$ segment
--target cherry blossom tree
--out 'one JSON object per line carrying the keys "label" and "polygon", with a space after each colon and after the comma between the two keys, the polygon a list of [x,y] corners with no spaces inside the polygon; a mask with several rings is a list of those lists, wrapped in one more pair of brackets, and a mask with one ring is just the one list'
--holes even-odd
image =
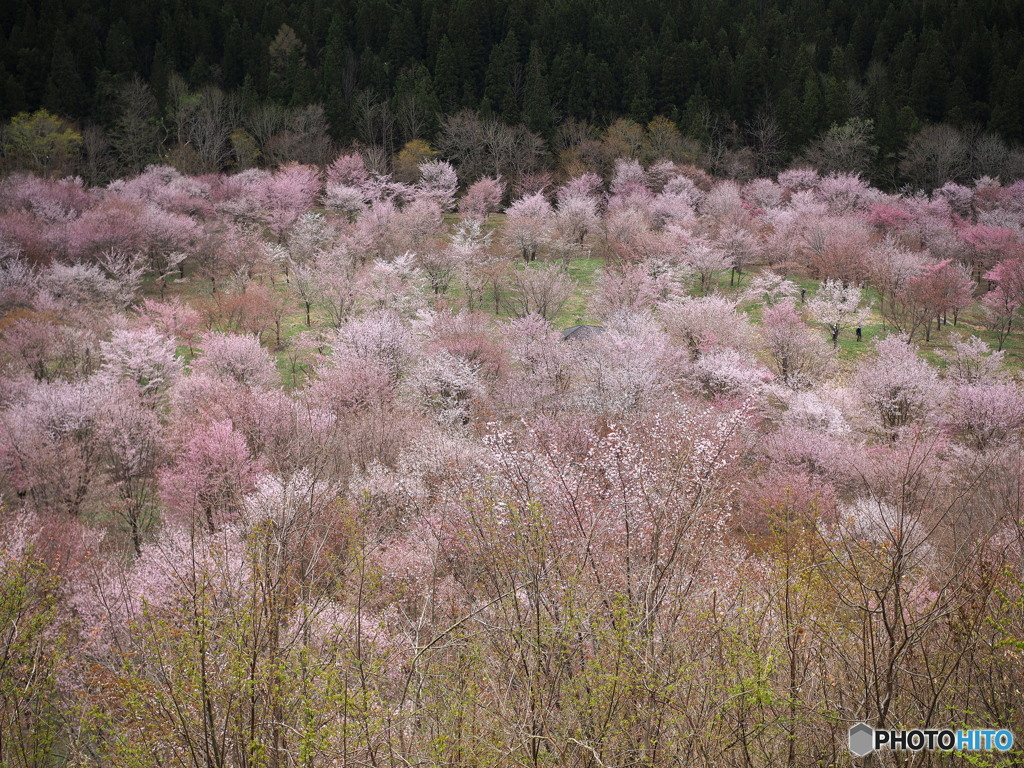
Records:
{"label": "cherry blossom tree", "polygon": [[908,426],[922,419],[941,404],[944,393],[935,370],[919,357],[917,348],[909,343],[905,336],[893,335],[876,342],[877,355],[874,359],[859,367],[855,375],[855,385],[865,404],[880,424],[884,434],[894,439]]}
{"label": "cherry blossom tree", "polygon": [[871,204],[880,198],[881,194],[872,188],[856,174],[831,174],[818,182],[816,189],[818,197],[825,202],[830,213],[838,215],[867,210]]}
{"label": "cherry blossom tree", "polygon": [[537,193],[517,200],[506,209],[506,219],[502,234],[504,241],[527,262],[536,260],[538,251],[547,237],[549,225],[553,214],[551,206],[543,194]]}
{"label": "cherry blossom tree", "polygon": [[780,185],[791,194],[797,192],[809,190],[813,190],[820,183],[820,177],[817,171],[812,168],[794,168],[779,173],[777,179]]}
{"label": "cherry blossom tree", "polygon": [[862,219],[854,216],[812,218],[808,226],[804,229],[802,253],[808,267],[814,275],[826,279],[835,279],[850,283],[859,283],[867,277],[872,253],[872,234]]}
{"label": "cherry blossom tree", "polygon": [[415,187],[417,195],[434,201],[443,212],[451,211],[455,205],[455,198],[458,187],[458,177],[454,167],[444,160],[422,163],[419,167],[420,178]]}
{"label": "cherry blossom tree", "polygon": [[92,373],[99,346],[98,335],[79,327],[61,324],[45,314],[30,313],[19,316],[13,312],[7,319],[7,324],[0,339],[0,351],[9,367],[9,373],[21,371],[27,372],[37,380],[50,381]]}
{"label": "cherry blossom tree", "polygon": [[464,218],[485,221],[488,215],[499,210],[505,191],[505,185],[500,177],[483,177],[471,185],[459,202],[459,212]]}
{"label": "cherry blossom tree", "polygon": [[750,283],[743,293],[743,301],[750,301],[759,302],[769,307],[795,300],[800,292],[799,287],[793,282],[769,270],[763,270],[753,277]]}
{"label": "cherry blossom tree", "polygon": [[339,329],[332,343],[333,349],[350,352],[356,359],[376,362],[384,366],[394,381],[400,379],[408,370],[415,356],[415,346],[409,330],[395,311],[381,310],[349,321]]}
{"label": "cherry blossom tree", "polygon": [[204,354],[192,364],[192,370],[197,374],[204,374],[230,381],[249,387],[267,388],[276,384],[279,378],[273,359],[255,336],[225,333],[208,333],[200,340],[200,347]]}
{"label": "cherry blossom tree", "polygon": [[459,266],[458,257],[451,249],[433,249],[424,253],[417,254],[416,259],[417,266],[424,274],[431,290],[435,296],[446,294],[455,276]]}
{"label": "cherry blossom tree", "polygon": [[598,228],[599,218],[597,207],[597,202],[593,197],[579,194],[559,194],[557,206],[554,216],[554,224],[563,239],[571,243],[582,245],[586,235]]}
{"label": "cherry blossom tree", "polygon": [[667,300],[679,292],[677,284],[673,281],[671,273],[665,272],[656,275],[652,275],[648,264],[622,264],[602,271],[597,281],[593,310],[600,317],[607,318],[619,313],[640,313],[651,310],[658,302]]}
{"label": "cherry blossom tree", "polygon": [[147,298],[135,309],[143,326],[151,326],[164,336],[181,342],[188,345],[191,354],[193,344],[200,332],[202,318],[199,312],[191,306],[174,297],[168,301],[158,301]]}
{"label": "cherry blossom tree", "polygon": [[175,343],[152,327],[136,330],[120,329],[115,331],[110,340],[101,343],[102,361],[99,374],[111,381],[132,381],[144,395],[153,395],[171,386],[182,367],[176,357]]}
{"label": "cherry blossom tree", "polygon": [[[492,232],[484,232],[480,219],[465,218],[456,228],[451,236],[446,251],[455,268],[455,272],[460,280],[463,296],[467,306],[470,310],[476,309],[482,302],[483,294],[488,282],[487,269],[492,262],[498,262],[503,269],[508,266],[506,261],[496,256],[490,252]],[[495,301],[497,313],[500,304],[500,281]]]}
{"label": "cherry blossom tree", "polygon": [[741,192],[743,199],[755,208],[764,210],[781,207],[783,200],[784,190],[782,186],[770,179],[759,178],[749,182],[743,186]]}
{"label": "cherry blossom tree", "polygon": [[369,180],[369,174],[362,156],[358,153],[341,154],[326,168],[325,173],[327,182],[351,187],[360,188]]}
{"label": "cherry blossom tree", "polygon": [[732,255],[716,245],[704,240],[695,238],[686,243],[683,258],[693,269],[698,276],[701,295],[707,295],[715,275],[719,272],[733,268],[734,264]]}
{"label": "cherry blossom tree", "polygon": [[310,208],[321,188],[321,179],[318,171],[310,166],[295,164],[284,165],[267,179],[260,190],[260,201],[263,208],[263,219],[273,234],[279,239],[283,239],[285,232]]}
{"label": "cherry blossom tree", "polygon": [[355,221],[366,209],[369,201],[364,192],[358,188],[331,182],[327,182],[321,201],[325,208],[341,213],[351,222]]}
{"label": "cherry blossom tree", "polygon": [[95,437],[98,453],[108,476],[116,489],[117,499],[111,510],[120,520],[126,528],[136,555],[140,555],[144,535],[156,520],[155,499],[155,472],[160,457],[161,441],[160,422],[145,398],[146,392],[133,386],[115,386],[106,392],[96,420]]}
{"label": "cherry blossom tree", "polygon": [[839,281],[830,279],[821,283],[814,297],[808,304],[808,309],[815,318],[828,327],[834,348],[838,348],[839,335],[845,329],[861,325],[868,318],[868,308],[860,306],[861,300],[861,290],[854,286],[845,285]]}
{"label": "cherry blossom tree", "polygon": [[212,533],[220,526],[239,515],[244,495],[254,486],[258,465],[251,457],[244,436],[233,428],[230,423],[218,421],[197,427],[186,436],[174,462],[159,474],[160,498],[169,511],[180,521]]}
{"label": "cherry blossom tree", "polygon": [[97,380],[81,380],[73,382],[36,383],[24,390],[21,397],[8,405],[0,415],[0,440],[5,470],[18,496],[35,510],[58,512],[66,516],[76,518],[86,512],[93,502],[101,473],[101,460],[94,432],[97,419],[104,403],[105,385]]}
{"label": "cherry blossom tree", "polygon": [[[904,333],[912,340],[919,329],[924,328],[926,341],[930,341],[931,319],[935,318],[937,327],[948,312],[952,311],[955,323],[960,311],[972,303],[975,284],[971,281],[965,268],[948,260],[935,263],[927,263],[912,259],[904,261],[898,258],[891,261],[888,267],[880,265],[880,284],[887,289],[881,294],[887,299],[884,315],[900,333]],[[906,268],[901,275],[901,267]]]}
{"label": "cherry blossom tree", "polygon": [[823,341],[799,316],[791,299],[766,308],[762,313],[762,325],[759,333],[762,347],[774,373],[783,384],[793,389],[801,389],[811,386],[826,375],[832,360],[832,356]]}
{"label": "cherry blossom tree", "polygon": [[756,396],[773,375],[747,356],[734,349],[724,348],[712,350],[703,354],[688,367],[684,375],[691,387],[699,393],[729,400],[745,400]]}
{"label": "cherry blossom tree", "polygon": [[5,312],[20,307],[26,307],[31,304],[39,288],[37,272],[26,262],[15,253],[10,256],[0,260],[0,307]]}
{"label": "cherry blossom tree", "polygon": [[988,312],[991,319],[991,324],[997,334],[1000,351],[1012,330],[1014,317],[1017,311],[1024,303],[1024,259],[1009,259],[998,264],[985,274],[985,278],[997,286],[982,297],[982,303]]}
{"label": "cherry blossom tree", "polygon": [[621,312],[608,319],[602,333],[580,342],[569,342],[575,347],[568,357],[574,373],[573,400],[587,410],[617,417],[645,412],[664,402],[685,367],[685,357],[649,316]]}
{"label": "cherry blossom tree", "polygon": [[1002,368],[1004,352],[992,350],[983,340],[976,336],[965,336],[954,333],[950,339],[950,351],[939,351],[940,356],[946,363],[946,376],[953,381],[962,384],[975,384],[998,383],[1004,380],[1006,375]]}
{"label": "cherry blossom tree", "polygon": [[503,393],[504,399],[516,412],[556,411],[570,390],[572,380],[571,351],[547,321],[535,314],[513,320],[502,328],[503,341],[512,366],[509,385]]}
{"label": "cherry blossom tree", "polygon": [[117,281],[106,276],[98,266],[80,262],[73,264],[54,262],[39,274],[41,288],[54,300],[71,305],[100,305],[114,302],[121,291]]}
{"label": "cherry blossom tree", "polygon": [[1024,245],[1019,234],[1005,227],[980,224],[963,226],[960,230],[959,237],[969,248],[969,260],[976,277],[980,277],[982,273],[993,268],[1001,261],[1021,258],[1024,253]]}
{"label": "cherry blossom tree", "polygon": [[735,303],[720,295],[713,295],[695,298],[683,297],[660,304],[658,308],[658,317],[672,338],[689,352],[691,359],[695,360],[702,354],[717,348],[732,348],[746,351],[752,342],[753,330],[744,316],[737,312]]}
{"label": "cherry blossom tree", "polygon": [[472,399],[481,389],[476,372],[469,362],[446,351],[442,350],[421,358],[411,372],[405,385],[416,403],[430,414],[443,426],[453,427],[468,424],[470,420],[470,407]]}
{"label": "cherry blossom tree", "polygon": [[1009,383],[985,383],[981,384],[962,384],[952,392],[947,409],[943,415],[946,427],[978,451],[985,451],[997,447],[1019,436],[1024,426],[1024,394],[1017,385]]}

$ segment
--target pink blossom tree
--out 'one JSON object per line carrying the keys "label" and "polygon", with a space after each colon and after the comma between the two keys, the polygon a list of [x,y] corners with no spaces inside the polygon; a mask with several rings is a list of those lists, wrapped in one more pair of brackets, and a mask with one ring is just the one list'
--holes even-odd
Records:
{"label": "pink blossom tree", "polygon": [[190,305],[182,302],[177,296],[167,301],[161,301],[145,298],[135,310],[143,327],[152,326],[163,336],[180,341],[188,346],[191,354],[193,345],[200,332],[202,320],[200,313]]}
{"label": "pink blossom tree", "polygon": [[0,310],[6,312],[19,307],[26,307],[31,304],[39,288],[38,275],[31,265],[15,253],[6,258],[0,255]]}
{"label": "pink blossom tree", "polygon": [[859,283],[869,275],[873,243],[872,234],[863,220],[856,216],[812,217],[803,229],[803,246],[801,253],[809,270],[819,278],[840,280],[847,283]]}
{"label": "pink blossom tree", "polygon": [[750,283],[743,293],[743,300],[761,303],[768,307],[794,300],[798,297],[800,290],[795,283],[776,273],[769,270],[763,270],[752,278]]}
{"label": "pink blossom tree", "polygon": [[993,268],[1001,261],[1023,258],[1024,250],[1020,236],[1015,232],[1005,227],[981,224],[961,226],[959,234],[960,238],[968,247],[969,260],[976,277],[980,277],[982,273]]}
{"label": "pink blossom tree", "polygon": [[939,351],[939,355],[946,363],[946,377],[959,384],[978,384],[999,383],[1007,378],[1002,368],[1005,352],[992,350],[983,340],[976,336],[965,336],[954,333],[950,339],[950,351]]}
{"label": "pink blossom tree", "polygon": [[572,381],[571,351],[547,321],[535,314],[523,318],[512,320],[502,328],[503,343],[512,367],[508,386],[502,393],[504,401],[517,412],[530,413],[556,411],[570,390]]}
{"label": "pink blossom tree", "polygon": [[1024,259],[1010,259],[1000,262],[985,274],[985,278],[997,286],[983,296],[982,303],[989,314],[991,325],[996,332],[1001,350],[1013,327],[1013,320],[1017,311],[1024,303]]}
{"label": "pink blossom tree", "polygon": [[80,380],[75,382],[34,383],[0,413],[0,448],[6,473],[18,496],[36,510],[54,512],[77,518],[90,507],[102,474],[100,456],[95,436],[95,426],[104,403],[105,385],[97,380]]}
{"label": "pink blossom tree", "polygon": [[597,229],[600,219],[597,207],[597,202],[593,197],[576,194],[559,194],[557,206],[554,216],[554,225],[561,237],[568,242],[578,245],[582,245],[586,235]]}
{"label": "pink blossom tree", "polygon": [[895,440],[906,427],[920,421],[940,404],[944,392],[935,370],[919,356],[917,347],[910,344],[905,336],[892,335],[876,343],[877,354],[874,359],[860,366],[855,375],[855,387],[869,410],[880,424],[884,434]]}
{"label": "pink blossom tree", "polygon": [[620,312],[607,320],[603,332],[579,342],[565,342],[574,346],[568,357],[574,373],[573,401],[586,410],[617,417],[646,412],[665,402],[673,386],[685,369],[685,355],[673,344],[667,333],[660,329],[649,315]]}
{"label": "pink blossom tree", "polygon": [[820,183],[820,177],[817,171],[812,168],[795,168],[787,171],[780,172],[777,177],[778,182],[787,192],[791,193],[813,189]]}
{"label": "pink blossom tree", "polygon": [[203,374],[235,382],[247,387],[268,388],[276,384],[279,378],[273,359],[255,336],[223,333],[207,333],[199,343],[204,354],[192,364],[192,370],[197,374]]}
{"label": "pink blossom tree", "polygon": [[499,210],[506,188],[500,177],[483,177],[471,185],[459,202],[459,212],[464,218],[485,221],[488,215]]}
{"label": "pink blossom tree", "polygon": [[177,520],[212,533],[220,526],[236,517],[240,513],[242,500],[245,494],[252,489],[259,466],[251,457],[244,436],[233,428],[230,422],[216,421],[209,424],[197,426],[190,434],[186,435],[173,463],[159,474],[160,500]]}
{"label": "pink blossom tree", "polygon": [[693,238],[686,242],[682,257],[692,268],[699,280],[699,288],[702,295],[707,295],[710,290],[714,277],[718,273],[734,266],[733,256],[729,253],[716,245],[706,240],[698,238]]}
{"label": "pink blossom tree", "polygon": [[647,264],[632,264],[626,263],[603,270],[598,278],[593,305],[593,310],[599,317],[606,318],[622,313],[640,313],[647,312],[659,302],[669,299],[677,292],[670,273],[665,272],[653,276]]}
{"label": "pink blossom tree", "polygon": [[453,427],[469,424],[470,419],[471,400],[482,391],[476,370],[468,361],[445,350],[441,350],[421,358],[413,369],[404,385],[414,402],[429,414],[442,426]]}
{"label": "pink blossom tree", "polygon": [[527,262],[536,260],[538,251],[546,239],[553,212],[550,204],[541,192],[516,200],[506,210],[506,219],[502,234],[503,240]]}
{"label": "pink blossom tree", "polygon": [[898,331],[906,334],[911,341],[919,329],[924,328],[926,341],[930,341],[931,319],[936,319],[936,326],[949,311],[953,313],[955,323],[960,311],[972,303],[975,284],[970,279],[966,269],[961,265],[945,260],[937,263],[919,264],[913,273],[903,279],[902,284],[889,292],[886,316]]}
{"label": "pink blossom tree", "polygon": [[325,169],[326,182],[352,187],[360,188],[369,180],[369,173],[366,168],[364,158],[358,153],[341,154]]}
{"label": "pink blossom tree", "polygon": [[357,220],[361,214],[365,211],[369,201],[363,191],[356,187],[346,186],[331,182],[327,182],[324,193],[321,200],[324,207],[342,214],[350,222]]}
{"label": "pink blossom tree", "polygon": [[155,502],[155,474],[162,447],[160,423],[145,396],[147,392],[132,385],[119,385],[115,383],[104,395],[101,407],[98,411],[95,429],[96,446],[105,471],[116,490],[117,501],[110,508],[127,530],[137,557],[141,552],[143,537],[156,518]]}
{"label": "pink blossom tree", "polygon": [[684,375],[691,388],[699,393],[726,400],[741,401],[757,396],[762,389],[772,378],[772,374],[761,366],[754,360],[734,349],[724,348],[710,351],[702,355],[687,368]]}
{"label": "pink blossom tree", "polygon": [[351,354],[357,359],[379,363],[388,371],[393,380],[397,381],[408,371],[415,356],[415,347],[410,331],[395,311],[382,310],[350,320],[339,329],[332,343],[334,350]]}
{"label": "pink blossom tree", "polygon": [[603,182],[600,176],[595,173],[588,172],[572,178],[556,190],[556,199],[561,200],[563,196],[571,196],[598,197],[603,187]]}
{"label": "pink blossom tree", "polygon": [[770,179],[759,178],[749,182],[743,186],[741,192],[743,199],[756,209],[771,209],[780,207],[783,201],[784,191],[783,187]]}
{"label": "pink blossom tree", "polygon": [[736,303],[722,296],[713,294],[708,296],[694,298],[683,297],[660,304],[658,308],[658,317],[672,338],[689,352],[691,359],[695,360],[702,354],[717,348],[749,349],[753,336],[753,329],[744,316],[736,310]]}
{"label": "pink blossom tree", "polygon": [[638,161],[634,159],[619,158],[615,160],[613,174],[610,186],[612,194],[625,194],[629,189],[647,188],[649,179],[646,172]]}
{"label": "pink blossom tree", "polygon": [[321,180],[318,170],[312,167],[298,164],[288,164],[277,170],[262,186],[260,193],[260,201],[263,208],[262,218],[273,234],[279,239],[283,239],[285,233],[312,205],[321,187]]}
{"label": "pink blossom tree", "polygon": [[820,180],[816,187],[817,196],[828,205],[829,212],[835,215],[842,215],[854,212],[867,210],[871,203],[881,198],[881,193],[871,187],[856,174],[831,174],[825,178]]}
{"label": "pink blossom tree", "polygon": [[832,360],[832,355],[823,341],[799,316],[791,299],[766,308],[762,313],[762,324],[759,330],[762,348],[776,376],[784,385],[793,389],[803,389],[811,386],[826,375]]}
{"label": "pink blossom tree", "polygon": [[942,415],[947,428],[977,450],[986,451],[999,446],[1019,435],[1024,427],[1024,394],[1016,384],[1006,383],[988,383],[964,384],[957,387],[953,392],[947,408]]}

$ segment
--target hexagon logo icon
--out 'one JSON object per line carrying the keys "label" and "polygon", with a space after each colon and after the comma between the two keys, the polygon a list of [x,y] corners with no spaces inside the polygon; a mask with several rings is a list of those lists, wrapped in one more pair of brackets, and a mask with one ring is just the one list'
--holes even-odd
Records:
{"label": "hexagon logo icon", "polygon": [[855,755],[859,757],[865,756],[873,751],[873,737],[874,729],[866,723],[860,722],[851,727],[848,734],[849,746],[850,751]]}

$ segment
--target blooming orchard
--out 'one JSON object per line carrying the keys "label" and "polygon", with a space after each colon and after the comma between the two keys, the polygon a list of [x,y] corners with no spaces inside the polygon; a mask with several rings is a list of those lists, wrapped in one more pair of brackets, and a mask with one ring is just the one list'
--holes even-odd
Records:
{"label": "blooming orchard", "polygon": [[[508,159],[496,134],[480,158],[405,159],[394,177],[375,154],[345,153],[323,168],[308,163],[191,178],[161,165],[103,187],[16,174],[0,184],[0,765],[263,766],[743,766],[842,764],[848,723],[986,722],[1022,732],[1024,400],[1020,371],[1024,270],[1024,187],[986,179],[918,195],[884,194],[855,175],[798,168],[741,184],[670,162],[608,156],[605,173],[554,179]],[[466,186],[456,172],[472,160],[481,172]]]}

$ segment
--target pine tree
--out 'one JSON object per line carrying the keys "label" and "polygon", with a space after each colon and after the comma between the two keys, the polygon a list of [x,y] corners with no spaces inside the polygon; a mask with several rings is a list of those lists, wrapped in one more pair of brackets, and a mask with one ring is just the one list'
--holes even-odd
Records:
{"label": "pine tree", "polygon": [[531,47],[526,71],[523,104],[523,115],[524,121],[531,130],[543,134],[549,130],[552,122],[552,111],[543,57],[539,45],[535,42]]}

